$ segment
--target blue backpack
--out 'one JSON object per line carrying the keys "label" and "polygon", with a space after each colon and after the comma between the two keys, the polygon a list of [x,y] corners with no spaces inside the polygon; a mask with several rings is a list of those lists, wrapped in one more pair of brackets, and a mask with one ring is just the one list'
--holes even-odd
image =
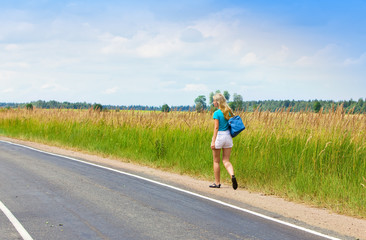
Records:
{"label": "blue backpack", "polygon": [[238,135],[239,133],[245,129],[245,127],[242,121],[242,120],[239,115],[238,115],[229,119],[228,122],[230,129],[231,136],[234,137]]}

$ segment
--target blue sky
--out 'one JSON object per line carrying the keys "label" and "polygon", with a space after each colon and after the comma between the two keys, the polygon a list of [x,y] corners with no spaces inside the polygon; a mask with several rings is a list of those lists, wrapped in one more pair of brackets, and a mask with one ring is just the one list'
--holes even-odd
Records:
{"label": "blue sky", "polygon": [[184,1],[81,1],[14,0],[0,2],[0,102],[26,102],[40,100],[49,100],[124,105],[139,105],[160,106],[164,104],[175,105],[193,105],[198,94],[208,96],[210,92],[219,90],[242,95],[244,100],[283,100],[287,99],[304,100],[318,99],[327,100],[344,100],[366,98],[366,2],[353,0],[347,1],[284,1],[255,0],[251,1],[214,1],[206,0]]}

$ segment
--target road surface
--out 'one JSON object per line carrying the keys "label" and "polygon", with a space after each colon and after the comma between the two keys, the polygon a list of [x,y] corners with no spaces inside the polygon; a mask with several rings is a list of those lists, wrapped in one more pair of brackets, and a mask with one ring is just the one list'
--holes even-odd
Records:
{"label": "road surface", "polygon": [[[100,167],[77,160],[55,155],[0,141],[0,200],[31,238],[36,239],[165,239],[269,239],[273,240],[300,239],[332,239],[331,237],[303,230],[252,214],[208,198],[149,180],[104,167]],[[1,239],[25,239],[3,211],[0,211],[0,233]]]}

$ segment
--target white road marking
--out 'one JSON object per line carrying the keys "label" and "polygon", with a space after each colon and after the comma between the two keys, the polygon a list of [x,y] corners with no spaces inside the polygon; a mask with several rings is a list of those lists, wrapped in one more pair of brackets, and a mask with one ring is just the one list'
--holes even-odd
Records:
{"label": "white road marking", "polygon": [[143,177],[133,174],[125,172],[108,167],[73,158],[69,157],[44,151],[38,149],[23,145],[5,141],[0,140],[0,142],[4,142],[10,144],[18,146],[43,153],[50,155],[59,157],[86,164],[118,173],[129,176],[149,182],[169,188],[191,195],[228,207],[247,213],[254,215],[258,217],[272,221],[283,225],[303,231],[318,236],[326,238],[332,240],[342,240],[322,233],[293,224],[267,216],[263,214],[259,213],[243,208],[215,199],[199,194],[192,192],[160,182]]}
{"label": "white road marking", "polygon": [[0,201],[0,208],[2,211],[8,218],[13,225],[24,240],[33,240],[33,239],[16,218],[4,204]]}

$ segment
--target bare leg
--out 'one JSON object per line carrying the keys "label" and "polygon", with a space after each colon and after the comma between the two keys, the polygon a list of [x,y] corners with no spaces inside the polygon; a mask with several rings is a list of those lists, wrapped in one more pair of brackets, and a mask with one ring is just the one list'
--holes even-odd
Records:
{"label": "bare leg", "polygon": [[214,170],[215,184],[218,185],[220,184],[220,157],[221,149],[214,149],[213,152],[213,166]]}
{"label": "bare leg", "polygon": [[231,177],[233,189],[236,190],[238,186],[237,181],[234,175],[234,172],[232,164],[231,165],[230,160],[231,148],[225,148],[227,149],[223,149],[223,163],[224,165]]}
{"label": "bare leg", "polygon": [[230,160],[231,148],[224,148],[223,151],[223,163],[226,169],[230,175],[230,177],[234,175],[234,172],[232,164],[231,165]]}

